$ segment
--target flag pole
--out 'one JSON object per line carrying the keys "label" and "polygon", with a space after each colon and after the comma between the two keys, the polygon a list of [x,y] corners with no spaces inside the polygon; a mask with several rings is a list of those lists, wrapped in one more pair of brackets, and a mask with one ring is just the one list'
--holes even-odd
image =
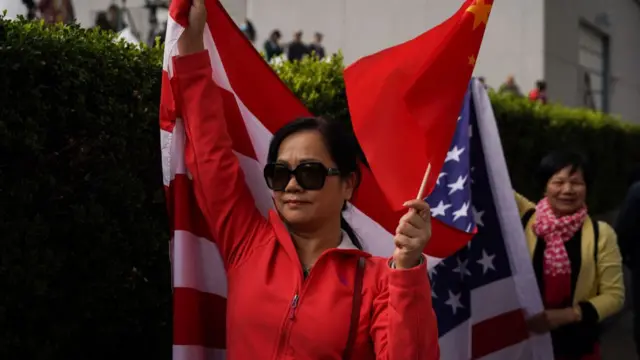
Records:
{"label": "flag pole", "polygon": [[417,199],[422,199],[424,198],[424,194],[428,180],[430,174],[431,168],[431,164],[429,163],[428,165],[421,184],[417,197]]}

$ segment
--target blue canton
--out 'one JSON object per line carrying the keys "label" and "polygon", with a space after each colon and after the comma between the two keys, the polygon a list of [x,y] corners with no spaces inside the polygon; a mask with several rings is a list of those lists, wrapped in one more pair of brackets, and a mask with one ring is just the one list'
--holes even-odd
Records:
{"label": "blue canton", "polygon": [[477,121],[470,85],[465,97],[453,140],[444,165],[438,179],[438,184],[426,200],[431,207],[432,217],[460,230],[470,232],[477,227],[477,233],[469,244],[433,268],[429,272],[432,288],[433,306],[437,316],[439,335],[444,335],[472,318],[471,307],[472,291],[489,283],[506,278],[512,274],[501,230],[493,200],[492,190],[489,182],[482,144],[479,134],[475,132]]}

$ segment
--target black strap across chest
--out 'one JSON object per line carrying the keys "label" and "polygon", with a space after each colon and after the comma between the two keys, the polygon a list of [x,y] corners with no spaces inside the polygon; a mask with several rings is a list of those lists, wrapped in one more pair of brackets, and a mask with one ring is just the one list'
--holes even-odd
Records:
{"label": "black strap across chest", "polygon": [[344,351],[342,357],[343,360],[350,360],[352,357],[354,343],[357,336],[359,323],[361,304],[362,306],[362,289],[365,266],[365,258],[359,257],[357,267],[355,272],[354,287],[352,302],[352,306],[349,333]]}

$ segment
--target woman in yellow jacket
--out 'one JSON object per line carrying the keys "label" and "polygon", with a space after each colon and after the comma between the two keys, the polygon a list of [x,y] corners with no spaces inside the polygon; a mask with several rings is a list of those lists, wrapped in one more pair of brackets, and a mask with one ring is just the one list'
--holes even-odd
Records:
{"label": "woman in yellow jacket", "polygon": [[621,258],[614,230],[605,223],[592,220],[588,214],[585,199],[590,178],[586,160],[580,154],[571,152],[555,152],[545,157],[540,164],[539,179],[545,190],[543,199],[535,204],[516,193],[516,199],[524,227],[527,242],[545,309],[542,313],[532,317],[529,322],[530,330],[536,333],[551,332],[552,341],[556,360],[591,360],[600,359],[599,340],[599,322],[621,310],[624,300],[624,289]]}

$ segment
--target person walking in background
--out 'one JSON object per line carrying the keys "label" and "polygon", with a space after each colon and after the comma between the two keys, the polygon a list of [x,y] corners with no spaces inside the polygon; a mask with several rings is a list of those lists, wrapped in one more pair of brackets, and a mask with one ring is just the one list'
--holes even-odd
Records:
{"label": "person walking in background", "polygon": [[519,87],[516,83],[515,79],[513,75],[509,75],[506,81],[500,87],[498,91],[503,94],[512,94],[516,96],[523,96],[521,91]]}
{"label": "person walking in background", "polygon": [[633,315],[634,319],[633,324],[634,337],[637,353],[640,358],[640,165],[637,165],[630,176],[629,183],[629,187],[625,198],[621,206],[615,225],[616,230],[625,265],[631,270],[631,296],[633,303]]}
{"label": "person walking in background", "polygon": [[531,101],[538,102],[545,104],[547,103],[546,86],[546,82],[543,80],[540,80],[536,81],[536,87],[529,92],[529,98]]}
{"label": "person walking in background", "polygon": [[622,310],[625,297],[621,257],[615,231],[606,223],[593,220],[588,214],[586,203],[586,194],[591,182],[591,174],[586,160],[580,153],[560,151],[549,154],[542,160],[538,170],[539,184],[544,190],[544,197],[536,205],[516,192],[516,199],[545,310],[541,313],[532,317],[529,322],[531,331],[540,334],[550,332],[556,360],[601,360],[599,342],[600,322]]}
{"label": "person walking in background", "polygon": [[276,29],[272,31],[269,37],[264,44],[264,49],[267,62],[269,61],[274,57],[279,56],[283,54],[283,49],[280,45],[281,35],[280,30]]}
{"label": "person walking in background", "polygon": [[65,24],[69,24],[75,21],[75,14],[73,5],[71,0],[41,0],[38,6],[40,12],[45,22],[51,24],[61,22]]}
{"label": "person walking in background", "polygon": [[249,19],[245,19],[245,20],[240,27],[241,30],[245,35],[250,42],[253,43],[255,42],[257,36],[257,32],[254,25],[253,24]]}
{"label": "person walking in background", "polygon": [[113,30],[112,27],[111,23],[110,23],[106,12],[104,11],[99,11],[96,15],[95,23],[94,28],[98,28],[102,30]]}
{"label": "person walking in background", "polygon": [[287,56],[289,61],[297,61],[301,60],[304,56],[309,54],[310,50],[308,46],[303,43],[302,39],[303,35],[303,31],[298,31],[294,33],[294,37],[293,41],[288,44],[287,52]]}
{"label": "person walking in background", "polygon": [[325,50],[323,44],[322,46],[323,34],[319,32],[314,33],[314,42],[312,42],[309,46],[310,53],[315,53],[318,58],[322,60],[325,56]]}

